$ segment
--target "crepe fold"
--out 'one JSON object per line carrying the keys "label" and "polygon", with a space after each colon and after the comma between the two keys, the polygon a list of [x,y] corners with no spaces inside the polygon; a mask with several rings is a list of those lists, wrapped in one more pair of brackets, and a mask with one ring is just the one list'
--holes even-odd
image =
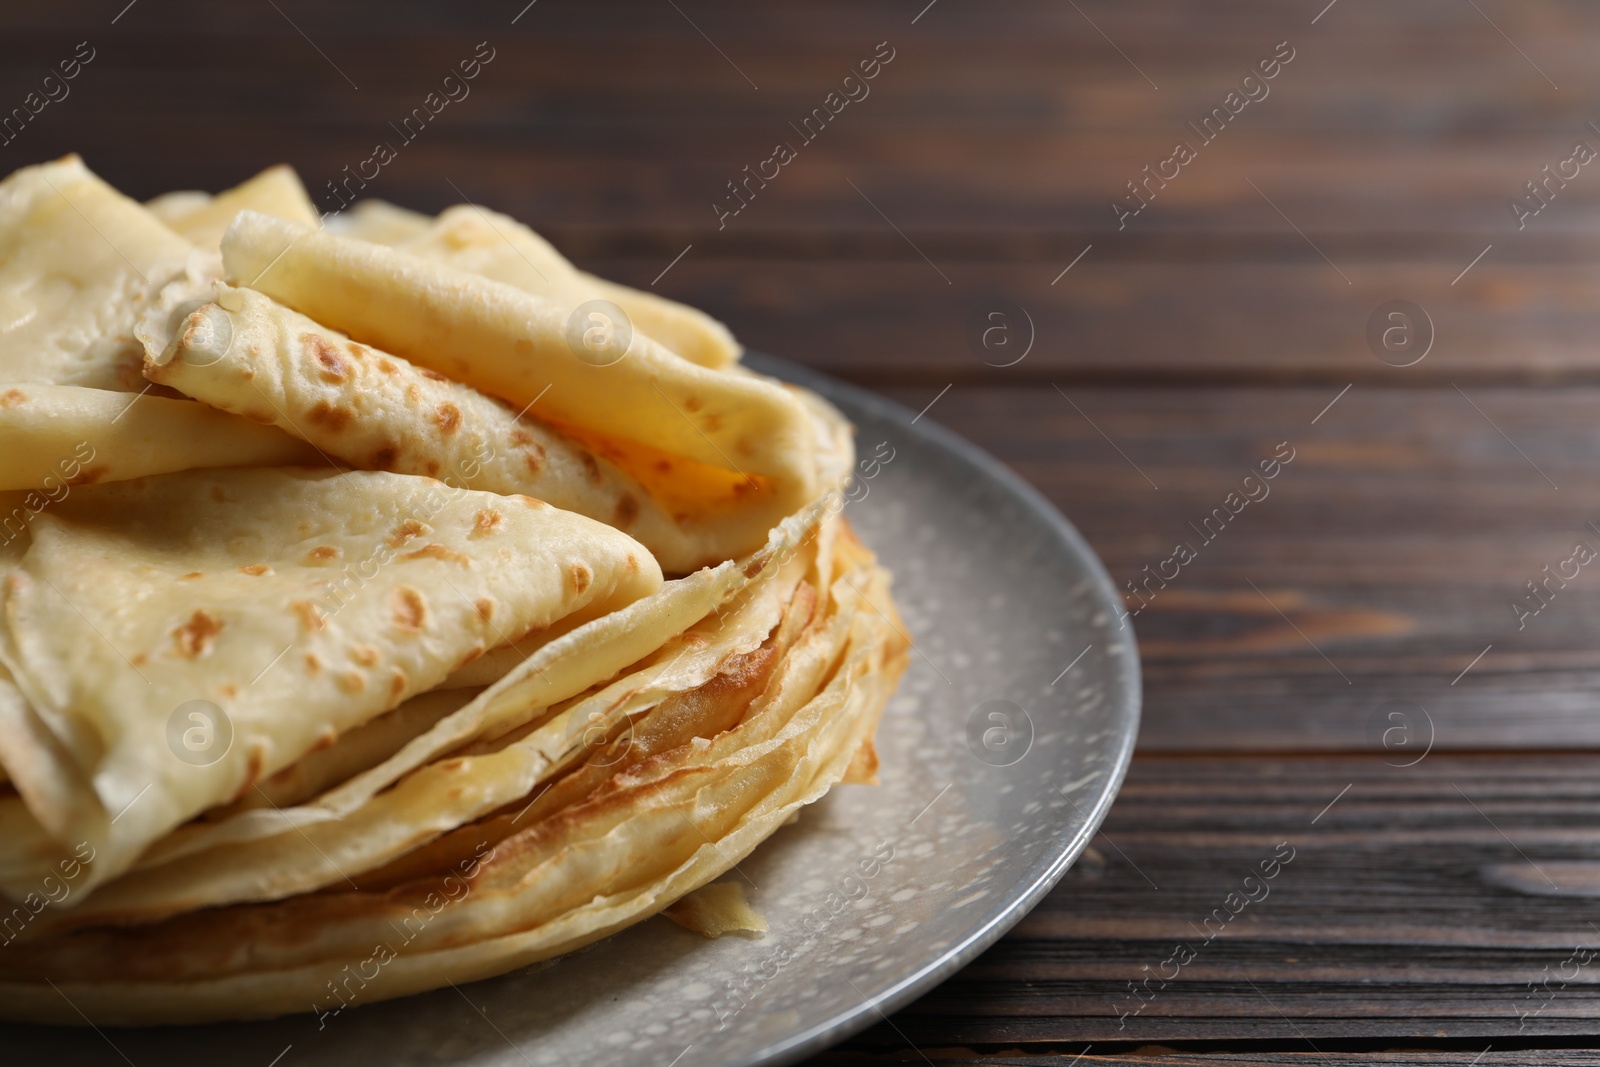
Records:
{"label": "crepe fold", "polygon": [[390,243],[409,253],[478,274],[552,300],[569,308],[597,298],[611,301],[626,313],[633,327],[689,361],[712,368],[724,368],[738,361],[741,350],[726,326],[697,309],[579,271],[544,238],[511,217],[473,205],[458,205],[425,222],[425,227]]}
{"label": "crepe fold", "polygon": [[609,299],[625,312],[632,324],[684,358],[707,367],[724,368],[737,363],[743,350],[725,325],[696,308],[578,270],[545,239],[512,217],[471,204],[454,206],[435,218],[376,199],[365,199],[328,221],[330,232],[396,248],[505,282],[534,294],[575,304],[594,299]]}
{"label": "crepe fold", "polygon": [[528,494],[624,530],[648,547],[667,572],[683,573],[730,557],[766,535],[770,523],[759,511],[741,520],[676,510],[628,472],[539,421],[529,410],[515,411],[505,403],[392,354],[361,345],[254,290],[223,285],[214,299],[177,323],[164,347],[150,346],[145,367],[147,377],[214,407],[304,438],[322,454],[354,467],[436,476],[454,485],[504,494]]}
{"label": "crepe fold", "polygon": [[323,462],[316,448],[279,430],[230,415],[214,407],[183,399],[64,385],[20,384],[0,387],[0,453],[6,460],[0,471],[0,490],[38,488],[53,494],[74,486],[123,480],[202,467],[305,465]]}
{"label": "crepe fold", "polygon": [[670,506],[725,526],[736,553],[753,551],[771,526],[818,495],[814,428],[800,400],[788,388],[755,375],[710,369],[685,360],[641,332],[622,329],[595,311],[573,308],[493,280],[406,253],[246,211],[238,216],[222,240],[223,261],[229,283],[258,290],[327,327],[513,404],[517,411],[537,401],[542,419],[621,466]]}
{"label": "crepe fold", "polygon": [[119,193],[90,172],[78,156],[20,169],[0,182],[0,383],[37,382],[139,392],[146,384],[141,376],[142,352],[132,333],[135,319],[155,291],[183,269],[194,248],[139,204]]}
{"label": "crepe fold", "polygon": [[[659,588],[660,572],[646,551],[622,533],[534,500],[449,489],[434,480],[382,473],[298,471],[287,469],[177,474],[79,490],[30,522],[30,546],[5,581],[0,657],[49,737],[32,742],[16,729],[0,738],[0,756],[41,828],[65,851],[84,841],[96,854],[78,887],[86,890],[126,869],[143,849],[194,815],[237,798],[308,752],[444,680],[452,670],[490,648],[569,619],[604,615]],[[27,783],[23,769],[38,761],[54,768],[76,800],[67,809]],[[36,871],[8,854],[0,864],[0,885],[20,896]]]}
{"label": "crepe fold", "polygon": [[310,225],[318,225],[319,215],[292,167],[280,164],[265,170],[240,185],[213,196],[200,192],[170,193],[145,205],[167,226],[198,247],[216,250],[224,231],[241,210],[252,210],[279,218]]}
{"label": "crepe fold", "polygon": [[906,649],[887,589],[887,576],[846,530],[818,531],[761,582],[782,604],[757,642],[729,646],[706,682],[668,695],[619,728],[597,732],[585,746],[588,754],[540,792],[502,806],[500,814],[461,826],[388,866],[354,875],[354,883],[270,903],[234,904],[142,925],[65,931],[12,945],[0,957],[0,1014],[82,1024],[50,982],[101,1026],[190,1022],[314,1011],[326,1019],[354,1006],[454,982],[475,980],[573,949],[642,919],[729,870],[801,807],[862,767],[879,712],[905,663]]}

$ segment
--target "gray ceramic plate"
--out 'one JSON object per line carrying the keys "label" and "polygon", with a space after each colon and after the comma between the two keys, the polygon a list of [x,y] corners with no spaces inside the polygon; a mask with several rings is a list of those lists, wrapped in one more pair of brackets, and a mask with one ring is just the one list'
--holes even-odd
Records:
{"label": "gray ceramic plate", "polygon": [[49,1065],[311,1067],[462,1065],[506,1067],[607,1063],[685,1067],[790,1063],[879,1020],[950,975],[995,941],[1049,890],[1091,837],[1114,798],[1133,747],[1139,710],[1139,668],[1131,630],[1118,628],[1115,590],[1087,544],[1048,503],[995,461],[932,423],[868,393],[770,359],[752,358],[752,366],[805,384],[831,398],[858,424],[859,481],[846,515],[887,566],[917,652],[878,732],[881,787],[840,787],[779,832],[733,873],[772,929],[764,938],[707,940],[655,919],[563,960],[469,986],[351,1010],[321,1026],[310,1014],[263,1023],[145,1031],[83,1031],[0,1026],[5,1062]]}

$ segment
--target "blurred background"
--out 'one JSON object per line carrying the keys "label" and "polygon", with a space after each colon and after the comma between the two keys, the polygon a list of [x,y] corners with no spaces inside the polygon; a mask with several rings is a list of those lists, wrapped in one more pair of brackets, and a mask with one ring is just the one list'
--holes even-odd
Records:
{"label": "blurred background", "polygon": [[[987,448],[1047,494],[1088,537],[1127,596],[1144,655],[1146,695],[1139,756],[1105,831],[1042,907],[965,973],[821,1062],[1075,1062],[1073,1056],[1335,1060],[1388,1048],[1395,1062],[1511,1061],[1532,1048],[1585,1045],[1600,1013],[1593,966],[1570,962],[1600,938],[1591,918],[1600,887],[1598,574],[1572,560],[1600,542],[1598,268],[1600,8],[1588,3],[1493,0],[1232,0],[1210,4],[1060,0],[738,3],[716,0],[439,4],[75,0],[0,11],[0,163],[5,171],[72,151],[131,196],[231,186],[276,161],[293,164],[324,211],[356,192],[430,212],[467,200],[523,218],[586,269],[708,309],[750,346],[878,390]],[[1296,851],[1283,877],[1146,1008],[1130,992],[1280,842]],[[1282,465],[1263,491],[1244,479],[1273,458]]]}

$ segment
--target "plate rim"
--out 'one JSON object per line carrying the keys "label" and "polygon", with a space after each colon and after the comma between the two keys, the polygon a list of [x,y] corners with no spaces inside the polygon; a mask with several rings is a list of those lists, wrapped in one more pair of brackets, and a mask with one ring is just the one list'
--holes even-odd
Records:
{"label": "plate rim", "polygon": [[[1122,653],[1112,671],[1120,674],[1125,699],[1112,704],[1121,729],[1107,774],[1077,833],[1055,837],[1058,846],[1028,868],[1016,885],[1026,887],[955,944],[934,955],[879,993],[812,1025],[755,1049],[745,1062],[753,1067],[783,1067],[815,1054],[863,1030],[939,985],[999,940],[1052,890],[1096,833],[1121,789],[1135,748],[1142,711],[1141,668],[1136,638],[1131,625],[1115,640]],[[796,363],[762,353],[746,351],[745,362],[752,370],[810,388],[830,400],[838,399],[891,424],[907,436],[962,461],[1005,491],[1050,531],[1088,579],[1092,599],[1106,611],[1121,612],[1120,597],[1102,562],[1077,529],[1044,495],[987,452],[952,431],[875,392]],[[37,1024],[1,1025],[0,1030],[19,1025],[32,1030]]]}
{"label": "plate rim", "polygon": [[[874,1011],[885,1018],[946,980],[999,940],[1051,891],[1097,832],[1120,791],[1136,745],[1142,711],[1142,674],[1136,637],[1130,626],[1121,644],[1120,671],[1127,696],[1118,711],[1127,721],[1110,772],[1082,828],[1067,841],[1027,888],[999,912],[957,944],[873,998],[791,1036],[763,1047],[747,1062],[753,1067],[784,1067],[823,1050],[871,1026]],[[1004,488],[1047,525],[1084,567],[1100,606],[1114,612],[1122,609],[1114,584],[1098,555],[1067,517],[1043,494],[991,454],[937,422],[917,425],[926,413],[914,415],[909,408],[865,388],[789,360],[747,349],[742,361],[752,369],[809,388],[829,399],[839,396],[934,446],[956,455]]]}

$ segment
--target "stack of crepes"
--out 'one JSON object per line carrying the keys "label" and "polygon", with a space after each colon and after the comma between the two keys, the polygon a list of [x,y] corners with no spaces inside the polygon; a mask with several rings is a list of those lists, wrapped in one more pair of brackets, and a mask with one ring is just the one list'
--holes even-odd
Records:
{"label": "stack of crepes", "polygon": [[69,158],[19,171],[0,183],[0,563],[4,576],[0,680],[0,1017],[81,1025],[181,1023],[315,1011],[326,1020],[349,1007],[499,973],[571,950],[654,914],[720,876],[833,783],[874,780],[873,731],[909,652],[882,571],[838,514],[854,458],[850,426],[821,398],[743,369],[728,330],[698,311],[582,273],[516,220],[466,204],[430,218],[369,200],[323,224],[292,171],[277,167],[220,196],[179,192],[140,206]]}

